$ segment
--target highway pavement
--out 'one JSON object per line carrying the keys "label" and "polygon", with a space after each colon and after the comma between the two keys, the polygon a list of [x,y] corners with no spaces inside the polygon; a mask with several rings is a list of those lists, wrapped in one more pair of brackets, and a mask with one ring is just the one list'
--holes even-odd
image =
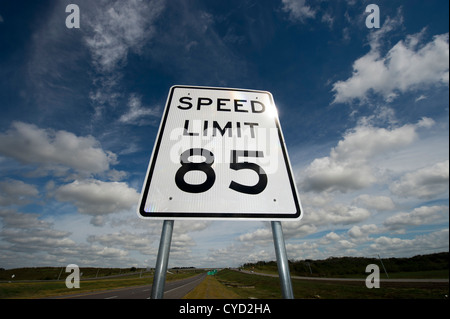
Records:
{"label": "highway pavement", "polygon": [[[143,286],[138,286],[123,288],[119,288],[110,290],[76,294],[55,297],[51,299],[150,299],[151,295],[152,285],[145,285]],[[180,280],[165,283],[164,295],[164,299],[180,299],[202,282],[202,280],[206,277],[207,273],[203,273],[196,276]]]}

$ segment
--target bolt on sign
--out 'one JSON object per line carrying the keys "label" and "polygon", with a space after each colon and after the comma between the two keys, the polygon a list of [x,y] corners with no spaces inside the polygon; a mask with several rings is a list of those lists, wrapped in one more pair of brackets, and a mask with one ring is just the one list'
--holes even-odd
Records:
{"label": "bolt on sign", "polygon": [[275,104],[271,93],[264,91],[222,88],[186,86],[173,86],[170,90],[144,183],[138,208],[138,214],[141,218],[152,219],[236,219],[259,220],[286,220],[302,218],[301,206],[282,133]]}

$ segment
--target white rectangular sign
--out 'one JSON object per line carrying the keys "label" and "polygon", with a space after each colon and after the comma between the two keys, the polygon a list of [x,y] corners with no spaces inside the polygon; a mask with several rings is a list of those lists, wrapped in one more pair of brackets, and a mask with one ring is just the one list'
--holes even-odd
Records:
{"label": "white rectangular sign", "polygon": [[144,184],[138,209],[138,215],[143,218],[176,219],[182,218],[219,219],[286,220],[302,218],[301,206],[272,95],[268,92],[251,90],[185,86],[175,86],[170,89],[168,98]]}

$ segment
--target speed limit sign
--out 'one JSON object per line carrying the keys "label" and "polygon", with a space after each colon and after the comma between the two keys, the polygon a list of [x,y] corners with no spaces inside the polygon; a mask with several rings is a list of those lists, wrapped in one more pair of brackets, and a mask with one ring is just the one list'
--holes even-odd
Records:
{"label": "speed limit sign", "polygon": [[143,218],[176,219],[232,219],[283,220],[298,219],[302,217],[301,206],[272,95],[265,91],[237,89],[186,86],[173,86],[170,90],[162,120],[149,164],[138,207],[138,215]]}

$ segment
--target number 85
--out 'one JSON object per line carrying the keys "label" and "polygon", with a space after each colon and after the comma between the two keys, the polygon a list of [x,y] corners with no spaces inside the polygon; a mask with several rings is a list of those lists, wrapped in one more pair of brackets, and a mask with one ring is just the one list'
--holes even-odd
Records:
{"label": "number 85", "polygon": [[[216,176],[212,166],[214,162],[214,154],[208,150],[200,148],[194,148],[184,151],[180,156],[181,167],[177,171],[175,175],[175,183],[180,190],[190,193],[201,193],[210,189],[215,183]],[[241,184],[234,181],[231,181],[229,188],[238,192],[255,195],[260,193],[266,188],[268,180],[265,171],[258,165],[254,163],[244,162],[238,162],[240,157],[264,157],[263,151],[231,150],[231,154],[230,169],[238,171],[237,170],[249,169],[255,171],[258,175],[259,179],[255,185],[251,186]],[[202,171],[206,176],[206,180],[200,184],[191,184],[185,181],[184,176],[191,171]],[[189,158],[196,155],[205,157],[205,161],[201,162],[195,162],[189,161]]]}

